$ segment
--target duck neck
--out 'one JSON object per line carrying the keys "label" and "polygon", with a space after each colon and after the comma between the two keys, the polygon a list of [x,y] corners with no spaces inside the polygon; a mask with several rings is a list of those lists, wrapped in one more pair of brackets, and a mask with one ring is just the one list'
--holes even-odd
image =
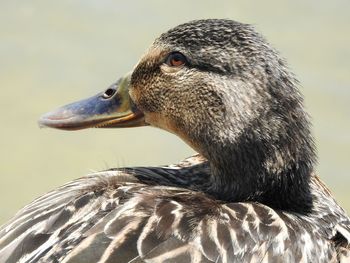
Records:
{"label": "duck neck", "polygon": [[304,129],[299,125],[302,130],[294,129],[297,127],[289,127],[286,133],[282,133],[278,136],[257,134],[255,129],[250,129],[241,133],[238,139],[222,138],[218,139],[211,143],[209,149],[204,155],[208,158],[211,168],[211,178],[208,192],[218,198],[227,201],[232,201],[236,202],[245,201],[259,202],[276,209],[306,213],[312,208],[312,196],[310,192],[310,176],[313,170],[313,166],[315,157],[312,140],[307,127]]}

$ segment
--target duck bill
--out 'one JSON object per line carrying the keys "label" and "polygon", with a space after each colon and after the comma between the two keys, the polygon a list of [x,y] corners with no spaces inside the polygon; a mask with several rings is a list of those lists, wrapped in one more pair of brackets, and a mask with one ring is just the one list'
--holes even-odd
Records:
{"label": "duck bill", "polygon": [[72,103],[45,114],[39,119],[39,125],[42,127],[48,127],[66,130],[75,130],[89,128],[93,127],[98,128],[112,128],[135,127],[147,125],[144,120],[144,116],[142,112],[138,110],[129,95],[130,77],[129,75],[120,79],[116,83],[112,85],[105,91],[87,99],[86,99]]}

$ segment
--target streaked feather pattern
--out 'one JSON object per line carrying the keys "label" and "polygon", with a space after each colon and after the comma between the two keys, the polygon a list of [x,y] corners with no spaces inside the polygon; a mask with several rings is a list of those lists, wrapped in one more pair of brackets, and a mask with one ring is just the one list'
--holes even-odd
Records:
{"label": "streaked feather pattern", "polygon": [[[0,229],[0,262],[63,262],[67,263],[88,262],[319,262],[338,262],[340,258],[349,248],[349,222],[345,214],[332,198],[317,177],[312,177],[312,186],[316,204],[312,213],[306,216],[286,212],[276,211],[262,204],[256,203],[225,203],[195,190],[196,184],[195,178],[208,176],[208,166],[204,159],[199,156],[194,156],[176,166],[153,168],[119,169],[96,173],[76,180],[57,189],[39,198],[24,208],[6,225]],[[176,179],[183,188],[172,187]]]}
{"label": "streaked feather pattern", "polygon": [[[131,75],[122,79],[104,93],[60,108],[43,116],[39,122],[46,126],[63,129],[75,129],[93,127],[133,127],[148,124],[175,133],[210,161],[198,154],[176,165],[161,167],[120,168],[96,173],[73,181],[39,198],[24,208],[10,221],[0,229],[0,263],[60,262],[69,263],[146,262],[150,263],[175,262],[181,263],[194,262],[350,262],[350,220],[315,174],[316,155],[308,117],[303,108],[303,100],[297,88],[297,81],[277,52],[251,26],[230,20],[209,19],[189,22],[178,26],[161,35],[135,67]],[[178,63],[170,63],[172,59]]]}

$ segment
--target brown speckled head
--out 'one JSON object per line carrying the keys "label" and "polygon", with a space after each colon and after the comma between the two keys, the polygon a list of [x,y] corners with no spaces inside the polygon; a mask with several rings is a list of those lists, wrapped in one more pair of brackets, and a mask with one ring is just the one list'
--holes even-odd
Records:
{"label": "brown speckled head", "polygon": [[62,129],[78,129],[92,127],[134,127],[148,124],[175,133],[210,161],[210,180],[203,191],[213,195],[219,199],[235,201],[257,201],[272,207],[299,211],[303,210],[308,211],[312,203],[309,188],[309,180],[315,159],[308,119],[294,78],[279,55],[252,26],[229,20],[211,19],[194,21],[180,25],[161,35],[153,44],[137,65],[131,75],[121,79],[104,92],[88,99],[67,105],[45,115],[40,120],[41,125]]}
{"label": "brown speckled head", "polygon": [[[295,80],[276,51],[251,26],[233,21],[212,19],[194,21],[180,25],[161,35],[154,43],[136,66],[131,77],[130,95],[135,104],[144,113],[147,124],[175,133],[210,160],[213,176],[213,193],[221,198],[236,200],[248,199],[257,200],[277,207],[282,204],[292,209],[296,201],[288,194],[297,191],[303,203],[309,204],[309,190],[305,185],[313,168],[314,156],[312,139],[309,130],[309,124],[302,105],[302,99],[297,90]],[[277,192],[283,192],[281,200],[269,200]]]}

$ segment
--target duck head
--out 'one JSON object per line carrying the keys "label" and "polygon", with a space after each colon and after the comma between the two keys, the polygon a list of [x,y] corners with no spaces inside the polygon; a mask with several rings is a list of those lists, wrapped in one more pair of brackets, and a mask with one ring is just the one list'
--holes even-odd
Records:
{"label": "duck head", "polygon": [[295,210],[308,210],[312,202],[309,187],[309,181],[315,159],[313,141],[310,134],[308,117],[303,108],[303,102],[296,86],[296,81],[278,54],[252,26],[229,20],[195,20],[194,21],[180,25],[161,35],[153,44],[139,62],[131,73],[97,96],[65,106],[43,116],[40,120],[40,125],[63,129],[77,129],[91,127],[131,127],[149,125],[169,131],[179,136],[192,147],[208,159],[211,169],[211,179],[205,191],[220,199],[234,201],[258,201],[277,208]]}

